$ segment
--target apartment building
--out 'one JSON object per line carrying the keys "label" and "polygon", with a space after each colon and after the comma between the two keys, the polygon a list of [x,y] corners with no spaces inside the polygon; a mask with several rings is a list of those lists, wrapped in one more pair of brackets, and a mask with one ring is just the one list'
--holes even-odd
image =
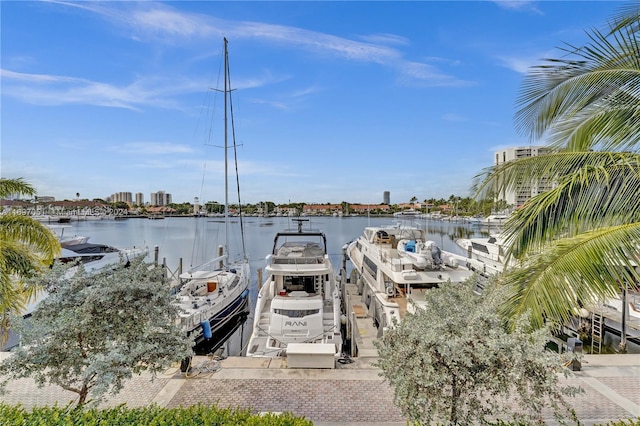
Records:
{"label": "apartment building", "polygon": [[150,196],[150,205],[153,206],[167,206],[167,205],[172,203],[172,195],[163,191],[157,191],[159,192],[151,193]]}
{"label": "apartment building", "polygon": [[129,205],[130,207],[132,204],[132,200],[133,200],[131,192],[119,192],[112,194],[110,197],[110,201],[115,203],[116,202],[123,202]]}
{"label": "apartment building", "polygon": [[[519,183],[515,189],[510,191],[504,191],[500,194],[496,194],[496,198],[504,200],[507,204],[516,208],[520,207],[529,199],[534,196],[553,188],[553,183],[551,179],[537,180],[539,181],[523,182]],[[546,154],[550,150],[546,147],[542,146],[525,146],[523,147],[513,147],[495,152],[495,156],[494,165],[499,165],[511,161],[523,158],[532,157]]]}

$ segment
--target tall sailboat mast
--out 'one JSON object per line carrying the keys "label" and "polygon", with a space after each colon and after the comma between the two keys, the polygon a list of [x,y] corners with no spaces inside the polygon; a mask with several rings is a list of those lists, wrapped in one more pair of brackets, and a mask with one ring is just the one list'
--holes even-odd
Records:
{"label": "tall sailboat mast", "polygon": [[224,41],[224,146],[225,168],[225,227],[224,250],[224,254],[229,256],[228,239],[229,218],[228,189],[228,136],[227,97],[229,89],[228,87],[229,79],[229,72],[228,55],[227,44],[228,42],[225,36]]}

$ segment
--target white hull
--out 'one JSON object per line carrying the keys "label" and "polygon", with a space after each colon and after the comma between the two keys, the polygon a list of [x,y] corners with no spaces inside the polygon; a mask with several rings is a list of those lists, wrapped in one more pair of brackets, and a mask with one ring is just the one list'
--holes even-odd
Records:
{"label": "white hull", "polygon": [[180,322],[183,332],[192,338],[195,346],[205,343],[213,338],[217,330],[221,328],[231,319],[242,313],[246,309],[248,298],[248,291],[250,279],[250,270],[248,261],[244,261],[222,268],[218,266],[221,259],[215,259],[206,264],[179,276],[183,283],[176,298],[176,302],[180,308]]}
{"label": "white hull", "polygon": [[401,321],[405,314],[425,305],[425,292],[432,288],[449,282],[454,283],[463,282],[475,274],[471,266],[472,261],[461,256],[440,250],[433,242],[424,239],[424,230],[407,227],[367,227],[359,238],[348,245],[347,254],[354,267],[352,274],[365,303],[378,328],[380,336],[395,321]]}
{"label": "white hull", "polygon": [[305,365],[307,367],[326,368],[326,359],[332,365],[341,352],[342,346],[341,319],[341,300],[339,284],[332,264],[326,251],[326,239],[320,231],[288,231],[277,233],[272,254],[267,257],[266,278],[260,289],[256,303],[253,328],[246,352],[247,357],[282,357],[289,356],[289,365],[292,366],[294,347],[296,360],[307,355],[309,360],[317,359]]}
{"label": "white hull", "polygon": [[[467,252],[467,257],[483,263],[482,272],[487,275],[491,275],[504,272],[507,265],[505,262],[507,249],[501,241],[495,237],[477,238],[466,239],[462,238],[455,241],[457,245]],[[509,267],[515,266],[515,262],[512,261],[508,263]]]}
{"label": "white hull", "polygon": [[[87,274],[91,274],[98,273],[106,269],[125,264],[137,258],[146,256],[149,251],[147,247],[141,248],[117,248],[103,244],[81,243],[82,244],[68,245],[64,246],[60,255],[56,259],[57,262],[72,264],[80,263]],[[38,294],[37,298],[29,303],[23,312],[23,316],[27,317],[31,315],[41,300],[49,295],[43,291]],[[70,277],[77,272],[79,266],[72,266],[67,273]]]}

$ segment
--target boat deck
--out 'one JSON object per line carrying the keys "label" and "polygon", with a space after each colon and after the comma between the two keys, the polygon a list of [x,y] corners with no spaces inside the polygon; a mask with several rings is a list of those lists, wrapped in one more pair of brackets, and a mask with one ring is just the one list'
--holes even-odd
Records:
{"label": "boat deck", "polygon": [[[280,356],[280,352],[286,349],[286,344],[280,344],[280,348],[276,349],[271,348],[278,343],[277,339],[269,334],[270,320],[271,304],[272,300],[268,300],[264,310],[260,317],[257,333],[255,329],[250,342],[251,347],[247,349],[257,357],[275,357]],[[323,329],[326,330],[333,328],[333,309],[332,304],[326,301],[323,305]],[[268,345],[270,338],[272,344]]]}

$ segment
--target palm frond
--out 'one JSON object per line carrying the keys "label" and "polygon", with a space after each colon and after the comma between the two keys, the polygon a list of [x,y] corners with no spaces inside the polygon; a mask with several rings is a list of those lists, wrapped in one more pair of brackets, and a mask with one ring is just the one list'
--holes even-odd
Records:
{"label": "palm frond", "polygon": [[640,245],[640,222],[604,228],[554,242],[543,252],[527,259],[524,265],[507,273],[501,277],[500,284],[507,288],[509,296],[504,306],[506,315],[512,319],[530,310],[533,323],[537,326],[541,326],[546,322],[564,323],[573,315],[579,307],[592,305],[604,299],[616,296],[624,283],[638,282],[640,275],[638,253]]}
{"label": "palm frond", "polygon": [[0,197],[6,197],[10,195],[15,194],[35,195],[36,191],[34,187],[26,182],[25,182],[23,178],[17,178],[13,179],[5,178],[0,178]]}
{"label": "palm frond", "polygon": [[486,168],[474,177],[472,189],[477,199],[486,198],[488,194],[497,194],[507,191],[517,190],[524,182],[530,183],[556,181],[561,177],[571,175],[586,167],[606,167],[619,165],[621,167],[627,166],[632,173],[640,164],[640,155],[626,152],[558,152],[550,149],[550,153],[534,157],[522,158]]}
{"label": "palm frond", "polygon": [[[637,131],[640,84],[640,43],[631,25],[621,25],[604,34],[596,30],[589,33],[590,43],[582,47],[569,46],[562,49],[569,58],[561,59],[546,59],[544,64],[532,68],[524,81],[517,101],[518,109],[515,116],[516,128],[533,139],[539,139],[548,134],[552,143],[556,147],[578,146],[581,150],[602,144],[620,149],[636,149],[639,141]],[[579,123],[586,127],[575,126]]]}
{"label": "palm frond", "polygon": [[6,276],[25,277],[31,277],[45,266],[42,262],[42,259],[27,246],[13,241],[4,241],[0,248],[0,274],[5,274]]}
{"label": "palm frond", "polygon": [[503,233],[510,246],[510,255],[521,258],[532,252],[541,251],[548,242],[558,238],[570,237],[597,228],[640,221],[640,165],[633,162],[635,156],[622,154],[604,155],[598,154],[586,156],[599,160],[583,164],[579,169],[558,179],[554,188],[531,199],[511,217],[504,227]]}
{"label": "palm frond", "polygon": [[60,244],[56,236],[45,226],[39,222],[27,216],[11,214],[0,215],[0,241],[19,241],[29,247],[40,255],[43,262],[49,264],[59,254],[61,249]]}

